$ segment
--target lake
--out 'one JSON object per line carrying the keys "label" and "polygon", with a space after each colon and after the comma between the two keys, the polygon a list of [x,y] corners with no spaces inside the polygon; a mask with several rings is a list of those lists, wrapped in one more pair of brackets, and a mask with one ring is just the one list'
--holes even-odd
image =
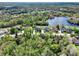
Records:
{"label": "lake", "polygon": [[58,25],[69,26],[79,26],[77,25],[72,24],[67,21],[69,18],[70,17],[55,17],[53,18],[48,20],[49,27],[50,26],[54,26]]}

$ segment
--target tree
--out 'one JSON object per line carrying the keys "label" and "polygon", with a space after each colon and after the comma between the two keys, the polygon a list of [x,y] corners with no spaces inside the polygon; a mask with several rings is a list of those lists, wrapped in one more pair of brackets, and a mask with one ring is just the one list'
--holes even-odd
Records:
{"label": "tree", "polygon": [[[1,48],[2,48],[2,51],[3,55],[6,55],[11,56],[9,55],[13,56],[14,56],[14,53],[13,52],[16,46],[16,44],[13,40],[13,42],[8,42],[3,44]],[[8,45],[8,43],[9,43],[9,44]]]}
{"label": "tree", "polygon": [[58,25],[55,27],[59,30],[60,30],[60,26]]}
{"label": "tree", "polygon": [[9,35],[5,35],[2,39],[4,42],[9,41],[14,41],[14,38],[13,37]]}
{"label": "tree", "polygon": [[75,45],[73,44],[69,44],[66,49],[67,49],[67,55],[70,56],[76,56],[77,54],[77,49]]}
{"label": "tree", "polygon": [[11,28],[10,31],[11,34],[14,34],[18,32],[19,31],[15,28]]}
{"label": "tree", "polygon": [[25,37],[29,39],[30,37],[31,39],[31,36],[33,32],[33,31],[32,27],[28,27],[30,28],[24,29],[24,35],[23,33],[24,37]]}
{"label": "tree", "polygon": [[61,52],[59,44],[52,44],[50,47],[50,48],[55,54],[59,54],[57,53]]}
{"label": "tree", "polygon": [[18,19],[17,24],[23,24],[23,20],[19,20]]}

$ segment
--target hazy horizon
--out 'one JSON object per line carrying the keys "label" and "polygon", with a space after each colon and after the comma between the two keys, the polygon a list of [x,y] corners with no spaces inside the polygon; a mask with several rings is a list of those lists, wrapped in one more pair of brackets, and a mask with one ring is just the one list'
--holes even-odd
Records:
{"label": "hazy horizon", "polygon": [[79,2],[0,2],[0,6],[26,6],[24,5],[33,6],[68,6],[66,7],[71,6],[79,6]]}

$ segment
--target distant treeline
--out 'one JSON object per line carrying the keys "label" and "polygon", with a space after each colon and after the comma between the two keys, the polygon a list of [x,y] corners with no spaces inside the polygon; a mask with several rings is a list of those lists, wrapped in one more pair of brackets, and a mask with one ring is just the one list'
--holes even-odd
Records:
{"label": "distant treeline", "polygon": [[45,7],[58,6],[66,6],[64,7],[68,6],[66,7],[71,6],[69,7],[74,6],[79,6],[79,3],[77,2],[72,3],[74,2],[0,2],[0,6],[20,6],[24,7],[22,6],[27,7]]}

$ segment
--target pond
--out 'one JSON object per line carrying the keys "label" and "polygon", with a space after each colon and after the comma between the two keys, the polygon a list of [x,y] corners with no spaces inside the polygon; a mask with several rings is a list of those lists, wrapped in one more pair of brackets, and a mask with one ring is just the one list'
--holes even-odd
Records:
{"label": "pond", "polygon": [[58,25],[63,26],[61,25],[66,26],[79,26],[77,25],[72,24],[67,21],[69,18],[70,17],[55,17],[53,18],[48,20],[49,27],[50,26],[54,26]]}

